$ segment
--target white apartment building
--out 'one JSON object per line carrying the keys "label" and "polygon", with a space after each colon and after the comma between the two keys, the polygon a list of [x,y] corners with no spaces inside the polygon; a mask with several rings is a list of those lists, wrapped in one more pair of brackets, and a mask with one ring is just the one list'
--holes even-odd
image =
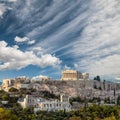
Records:
{"label": "white apartment building", "polygon": [[53,111],[64,110],[69,111],[71,110],[71,106],[69,102],[69,97],[68,97],[64,95],[60,95],[60,100],[56,99],[49,99],[49,100],[39,97],[34,97],[31,95],[26,95],[26,96],[23,100],[19,100],[18,102],[23,108],[30,107],[30,106],[34,107],[34,112],[41,111],[39,110],[44,111]]}

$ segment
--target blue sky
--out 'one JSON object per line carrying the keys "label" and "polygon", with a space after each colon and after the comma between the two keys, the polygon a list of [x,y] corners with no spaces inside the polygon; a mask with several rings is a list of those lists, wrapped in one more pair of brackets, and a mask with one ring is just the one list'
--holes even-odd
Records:
{"label": "blue sky", "polygon": [[19,76],[27,76],[31,78],[35,76],[44,75],[50,76],[54,78],[60,78],[62,69],[74,69],[78,70],[82,72],[90,72],[91,78],[94,76],[99,75],[106,79],[115,79],[116,77],[120,77],[120,13],[120,0],[1,0],[0,3],[0,80],[7,78],[13,78]]}

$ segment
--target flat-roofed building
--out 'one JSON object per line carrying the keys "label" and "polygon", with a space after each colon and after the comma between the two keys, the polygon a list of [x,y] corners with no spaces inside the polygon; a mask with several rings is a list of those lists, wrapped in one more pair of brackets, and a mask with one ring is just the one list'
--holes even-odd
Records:
{"label": "flat-roofed building", "polygon": [[29,78],[28,78],[24,76],[20,77],[11,79],[3,79],[2,86],[1,84],[1,89],[6,90],[4,91],[8,91],[11,87],[13,87],[18,89],[26,86],[24,85],[28,85],[30,82]]}
{"label": "flat-roofed building", "polygon": [[60,95],[60,100],[56,99],[47,99],[39,97],[37,97],[30,95],[26,95],[25,98],[21,99],[18,100],[18,103],[24,108],[28,107],[32,107],[34,108],[34,112],[41,111],[57,111],[62,110],[71,111],[71,104],[69,102],[69,97],[64,95]]}
{"label": "flat-roofed building", "polygon": [[89,73],[82,73],[76,70],[63,70],[62,73],[62,78],[60,79],[65,80],[78,80],[85,79],[89,79]]}
{"label": "flat-roofed building", "polygon": [[78,80],[82,78],[82,73],[78,72],[80,71],[72,70],[63,70],[62,73],[62,80]]}
{"label": "flat-roofed building", "polygon": [[4,79],[2,83],[2,89],[5,89],[3,90],[8,91],[8,89],[11,85],[11,79]]}

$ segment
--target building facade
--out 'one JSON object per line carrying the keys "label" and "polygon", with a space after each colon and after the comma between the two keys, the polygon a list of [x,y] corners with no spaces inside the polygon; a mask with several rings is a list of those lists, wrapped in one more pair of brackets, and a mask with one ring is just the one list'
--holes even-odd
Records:
{"label": "building facade", "polygon": [[89,77],[89,73],[80,73],[79,71],[73,70],[63,70],[62,73],[62,78],[60,79],[65,80],[76,80],[87,79],[88,81]]}
{"label": "building facade", "polygon": [[60,96],[60,100],[56,99],[46,99],[39,97],[34,97],[31,95],[26,95],[26,96],[23,100],[19,100],[18,102],[23,108],[30,107],[30,106],[34,108],[34,112],[41,111],[53,111],[64,110],[69,111],[71,110],[71,106],[69,102],[69,97],[62,95]]}
{"label": "building facade", "polygon": [[1,90],[2,89],[6,91],[9,91],[10,88],[13,87],[18,89],[23,88],[27,87],[26,88],[28,87],[30,82],[29,78],[28,78],[24,76],[22,77],[20,77],[12,79],[4,79],[1,86]]}

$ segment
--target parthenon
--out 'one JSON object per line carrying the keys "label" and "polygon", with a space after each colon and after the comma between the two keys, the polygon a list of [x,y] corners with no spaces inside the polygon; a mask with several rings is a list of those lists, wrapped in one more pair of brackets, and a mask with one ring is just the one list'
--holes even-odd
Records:
{"label": "parthenon", "polygon": [[79,71],[73,70],[63,70],[62,73],[62,78],[60,79],[65,80],[76,80],[85,79],[89,79],[89,73],[80,73]]}

